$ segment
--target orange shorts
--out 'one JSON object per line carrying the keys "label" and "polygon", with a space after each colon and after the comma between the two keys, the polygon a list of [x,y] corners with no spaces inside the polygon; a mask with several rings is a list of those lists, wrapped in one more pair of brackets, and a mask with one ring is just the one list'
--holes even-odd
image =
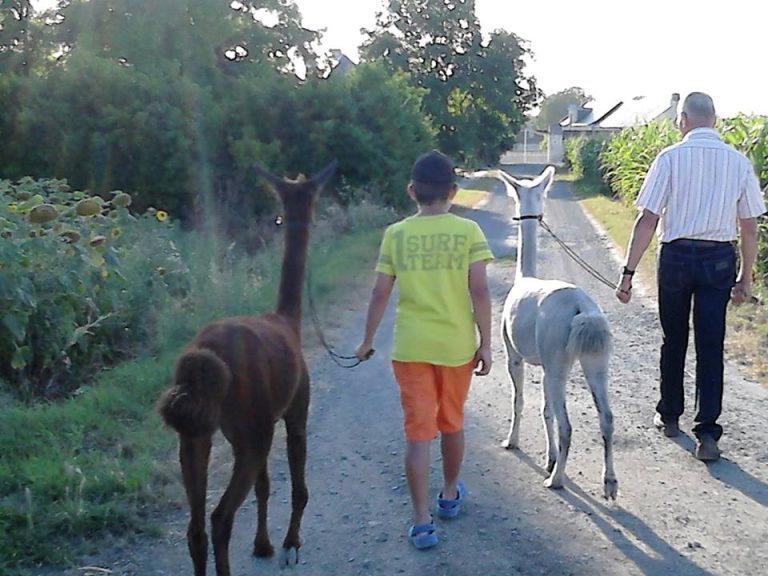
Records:
{"label": "orange shorts", "polygon": [[463,407],[468,394],[474,366],[474,360],[462,366],[450,367],[418,362],[403,362],[392,360],[393,371],[400,390],[401,403],[404,415],[404,426],[406,438],[409,442],[428,441],[434,439],[439,431],[445,433],[454,433],[462,430],[464,416]]}

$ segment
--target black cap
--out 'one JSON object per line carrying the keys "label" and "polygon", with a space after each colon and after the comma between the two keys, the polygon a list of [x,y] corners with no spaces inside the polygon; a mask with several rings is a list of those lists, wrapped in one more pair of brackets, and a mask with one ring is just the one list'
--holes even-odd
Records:
{"label": "black cap", "polygon": [[449,157],[437,150],[432,150],[421,155],[415,162],[412,168],[411,175],[411,180],[421,183],[428,184],[453,184],[456,180],[456,176],[453,163]]}

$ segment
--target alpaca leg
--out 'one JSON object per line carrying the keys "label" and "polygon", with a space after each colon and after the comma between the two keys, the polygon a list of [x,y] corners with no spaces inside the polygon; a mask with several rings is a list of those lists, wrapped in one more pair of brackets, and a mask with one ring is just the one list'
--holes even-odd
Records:
{"label": "alpaca leg", "polygon": [[524,404],[524,389],[525,367],[522,357],[513,347],[511,342],[507,334],[506,328],[502,326],[502,336],[507,362],[507,367],[512,386],[511,387],[512,418],[509,432],[507,437],[502,443],[503,448],[514,449],[519,446],[519,432],[521,420],[521,416]]}
{"label": "alpaca leg", "polygon": [[250,453],[243,451],[235,451],[233,473],[228,486],[215,510],[211,516],[212,532],[212,538],[217,576],[231,576],[228,555],[230,538],[235,514],[254,485],[257,475],[257,471],[266,466],[269,447],[271,443],[271,436],[267,435],[265,439],[267,448],[260,450],[258,454]]}
{"label": "alpaca leg", "polygon": [[298,553],[301,545],[300,536],[300,528],[304,510],[308,501],[308,493],[305,476],[306,455],[307,447],[306,426],[308,411],[309,384],[307,379],[298,392],[291,407],[285,417],[287,437],[287,452],[291,477],[292,491],[292,511],[288,530],[283,542],[280,565],[285,566],[298,563],[299,558]]}
{"label": "alpaca leg", "polygon": [[551,472],[554,469],[558,454],[557,446],[555,441],[554,422],[554,416],[552,406],[552,400],[548,388],[548,384],[550,380],[545,371],[543,382],[541,412],[544,425],[546,445],[546,450],[547,472]]}
{"label": "alpaca leg", "polygon": [[[567,411],[565,393],[565,378],[559,374],[555,376],[545,376],[544,386],[547,391],[557,423],[559,436],[557,455],[554,467],[544,485],[550,488],[561,488],[563,484],[564,473],[570,447],[571,435],[572,430]],[[550,445],[552,439],[550,435]]]}
{"label": "alpaca leg", "polygon": [[268,508],[268,501],[270,493],[270,481],[268,468],[266,462],[258,474],[254,490],[257,500],[257,530],[254,543],[253,555],[257,557],[269,557],[273,555],[274,551],[270,541],[267,528]]}
{"label": "alpaca leg", "polygon": [[614,468],[612,440],[614,427],[613,422],[613,417],[608,398],[607,384],[608,380],[608,358],[593,357],[587,357],[581,359],[581,365],[593,397],[599,417],[600,427],[604,445],[604,461],[603,476],[604,498],[616,499],[618,483]]}
{"label": "alpaca leg", "polygon": [[193,563],[195,576],[205,576],[208,546],[208,540],[205,530],[205,508],[207,485],[207,473],[211,444],[211,437],[207,436],[195,438],[180,437],[179,455],[184,484],[190,509],[190,519],[187,532],[188,549]]}

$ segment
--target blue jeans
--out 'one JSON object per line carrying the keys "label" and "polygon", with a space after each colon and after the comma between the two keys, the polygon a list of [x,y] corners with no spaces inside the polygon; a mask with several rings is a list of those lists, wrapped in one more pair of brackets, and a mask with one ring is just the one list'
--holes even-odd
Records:
{"label": "blue jeans", "polygon": [[722,434],[722,427],[716,423],[722,408],[723,382],[723,356],[726,310],[736,273],[736,258],[734,246],[730,243],[721,243],[694,241],[684,239],[662,244],[658,261],[658,301],[663,340],[660,363],[661,378],[660,387],[660,400],[656,408],[665,422],[676,421],[684,411],[684,397],[683,384],[685,360],[688,344],[690,311],[693,303],[693,321],[696,355],[696,397],[698,401],[698,411],[695,417],[696,424],[693,430],[697,437],[705,435],[718,440]]}

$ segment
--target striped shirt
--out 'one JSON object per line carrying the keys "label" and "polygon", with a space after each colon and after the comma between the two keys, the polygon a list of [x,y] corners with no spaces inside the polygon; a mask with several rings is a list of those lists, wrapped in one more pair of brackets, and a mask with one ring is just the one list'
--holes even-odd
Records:
{"label": "striped shirt", "polygon": [[721,241],[731,241],[737,238],[737,220],[758,217],[767,210],[753,166],[747,157],[723,141],[716,130],[709,128],[697,128],[689,132],[682,141],[663,150],[653,162],[646,176],[635,204],[640,210],[645,209],[661,217],[657,233],[660,242],[668,242],[682,238]]}

